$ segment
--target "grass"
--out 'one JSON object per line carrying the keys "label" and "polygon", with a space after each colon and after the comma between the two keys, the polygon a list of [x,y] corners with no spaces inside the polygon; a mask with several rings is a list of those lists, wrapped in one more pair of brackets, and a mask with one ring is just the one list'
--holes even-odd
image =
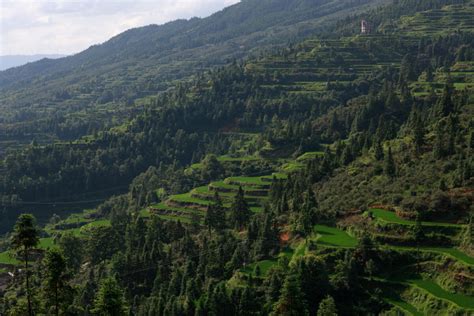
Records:
{"label": "grass", "polygon": [[54,243],[54,238],[50,237],[46,237],[48,238],[42,238],[40,239],[39,248],[44,249],[50,249],[56,247]]}
{"label": "grass", "polygon": [[180,202],[188,203],[192,203],[201,205],[206,206],[215,202],[211,201],[207,201],[192,197],[190,193],[183,193],[185,194],[174,195],[170,197],[170,200]]}
{"label": "grass", "polygon": [[466,254],[455,248],[437,247],[419,247],[419,248],[408,246],[384,246],[387,248],[403,250],[412,251],[418,251],[416,250],[422,251],[433,252],[442,254],[447,255],[465,263],[470,265],[474,265],[474,258],[469,256]]}
{"label": "grass", "polygon": [[292,248],[288,248],[284,250],[275,258],[263,260],[247,265],[246,267],[241,269],[241,273],[242,272],[246,274],[252,274],[255,270],[257,266],[260,268],[260,272],[262,276],[268,275],[267,274],[271,267],[278,263],[279,258],[283,257],[287,257],[290,261],[294,254],[294,250]]}
{"label": "grass", "polygon": [[[215,181],[217,182],[212,182],[211,185],[215,188],[219,188],[231,190],[236,191],[239,189],[239,185],[231,184],[229,184],[223,181]],[[242,183],[241,185],[244,191],[248,192],[255,191],[260,191],[263,190],[255,187],[247,186],[246,187],[245,183]],[[263,180],[264,183],[268,185],[270,184],[270,182],[266,182]],[[221,194],[221,192],[218,193]]]}
{"label": "grass", "polygon": [[315,225],[315,231],[318,236],[317,243],[329,246],[336,247],[340,247],[349,248],[354,247],[358,244],[357,239],[349,235],[344,231],[340,229],[323,225]]}
{"label": "grass", "polygon": [[257,185],[268,185],[269,183],[265,181],[260,177],[248,177],[243,176],[239,177],[231,177],[226,179],[225,182],[228,183],[232,182],[235,183],[240,183],[244,185],[246,184]]}
{"label": "grass", "polygon": [[[395,212],[393,212],[381,209],[370,209],[370,211],[376,218],[389,223],[393,223],[403,225],[415,225],[415,221],[403,219],[397,216]],[[447,223],[441,223],[422,221],[422,225],[425,226],[451,227],[459,228],[463,227],[463,225]]]}
{"label": "grass", "polygon": [[15,265],[20,263],[18,260],[12,257],[11,257],[9,252],[4,252],[0,253],[0,264],[6,264]]}
{"label": "grass", "polygon": [[423,316],[423,313],[419,312],[414,306],[404,301],[400,298],[384,298],[384,300],[393,305],[401,309],[407,313],[416,316]]}
{"label": "grass", "polygon": [[438,284],[431,280],[425,279],[419,279],[411,279],[407,280],[407,284],[408,283],[424,290],[437,297],[450,301],[463,308],[470,309],[474,309],[474,297],[457,293],[448,292],[439,286]]}
{"label": "grass", "polygon": [[305,167],[306,166],[302,163],[298,162],[289,162],[287,163],[281,167],[282,170],[289,173],[299,170]]}
{"label": "grass", "polygon": [[189,224],[191,223],[191,219],[187,217],[179,216],[162,215],[158,215],[158,217],[164,220],[180,221],[181,222]]}
{"label": "grass", "polygon": [[[217,157],[217,160],[222,163],[240,163],[246,161],[244,162],[257,161],[261,160],[263,159],[255,156],[234,157],[228,155],[224,155],[222,156]],[[193,169],[201,169],[202,167],[202,163],[194,163],[188,168]]]}
{"label": "grass", "polygon": [[91,222],[88,224],[81,227],[81,232],[83,232],[86,230],[90,229],[94,227],[101,227],[110,226],[111,224],[110,220],[104,219],[103,220],[99,220]]}
{"label": "grass", "polygon": [[300,156],[295,160],[299,161],[303,161],[315,159],[315,158],[324,156],[324,152],[320,151],[316,151],[314,152],[307,152]]}

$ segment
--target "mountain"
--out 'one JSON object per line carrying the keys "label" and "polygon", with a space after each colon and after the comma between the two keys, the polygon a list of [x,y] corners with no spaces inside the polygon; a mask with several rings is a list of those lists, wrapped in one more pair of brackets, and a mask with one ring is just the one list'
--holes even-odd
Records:
{"label": "mountain", "polygon": [[[366,315],[472,315],[474,310],[474,80],[474,0],[399,0],[361,13],[342,17],[314,35],[176,81],[173,89],[136,101],[133,115],[119,124],[73,140],[42,144],[36,141],[6,153],[0,164],[0,231],[11,231],[0,239],[0,313],[7,315],[57,314],[80,315]],[[361,20],[365,20],[370,32],[360,33]],[[64,128],[74,121],[66,121],[55,128]],[[108,111],[105,102],[98,111]]]}
{"label": "mountain", "polygon": [[4,55],[0,56],[0,71],[2,71],[11,68],[20,66],[43,59],[56,59],[61,58],[67,55],[55,54],[36,54],[34,55]]}
{"label": "mountain", "polygon": [[30,143],[32,139],[46,143],[54,139],[70,139],[121,123],[130,113],[136,100],[143,100],[137,104],[146,102],[146,97],[164,91],[175,84],[177,80],[219,65],[223,65],[234,59],[239,59],[277,45],[282,45],[308,36],[331,26],[331,21],[369,8],[388,1],[380,0],[263,0],[246,0],[203,19],[180,20],[161,25],[152,25],[129,30],[100,45],[96,45],[78,54],[57,60],[45,60],[0,72],[0,108],[3,114],[0,118],[0,129],[7,139]]}

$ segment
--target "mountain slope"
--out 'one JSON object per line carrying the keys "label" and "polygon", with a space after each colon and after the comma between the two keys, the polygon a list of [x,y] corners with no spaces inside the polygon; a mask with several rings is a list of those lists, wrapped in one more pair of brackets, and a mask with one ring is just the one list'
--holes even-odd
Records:
{"label": "mountain slope", "polygon": [[112,118],[120,120],[127,115],[131,104],[136,100],[167,89],[175,80],[234,59],[245,57],[250,53],[274,45],[283,44],[314,33],[329,25],[332,20],[387,1],[385,0],[320,0],[316,1],[302,0],[274,0],[258,1],[252,0],[239,3],[204,19],[179,20],[159,26],[153,25],[129,30],[100,45],[93,46],[79,54],[58,60],[44,60],[21,67],[0,72],[0,108],[3,114],[0,118],[0,130],[18,140],[19,134],[28,141],[32,139],[43,140],[58,137],[64,139],[75,138],[114,123]]}

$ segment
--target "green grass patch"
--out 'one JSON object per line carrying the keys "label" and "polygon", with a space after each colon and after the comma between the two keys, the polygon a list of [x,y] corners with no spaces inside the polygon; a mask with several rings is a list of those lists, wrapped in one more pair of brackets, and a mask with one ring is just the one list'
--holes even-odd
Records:
{"label": "green grass patch", "polygon": [[306,166],[302,163],[298,162],[289,162],[285,164],[284,164],[281,168],[283,171],[289,173],[297,171],[302,169]]}
{"label": "green grass patch", "polygon": [[351,236],[344,231],[335,227],[331,227],[324,225],[315,225],[315,231],[318,236],[317,239],[317,243],[324,245],[335,247],[340,247],[349,248],[354,247],[358,244],[357,239]]}
{"label": "green grass patch", "polygon": [[54,243],[54,238],[50,237],[46,237],[48,238],[40,238],[40,241],[38,247],[42,249],[50,249],[56,247],[56,246]]}
{"label": "green grass patch", "polygon": [[243,185],[247,184],[256,185],[268,185],[268,182],[263,180],[262,177],[248,177],[243,176],[239,177],[231,177],[226,179],[225,182],[226,183],[240,183]]}
{"label": "green grass patch", "polygon": [[170,197],[170,200],[179,202],[190,203],[198,204],[206,206],[214,203],[211,201],[207,201],[193,197],[192,197],[190,193],[183,193],[185,194],[174,195]]}
{"label": "green grass patch", "polygon": [[386,245],[385,248],[389,248],[401,250],[412,251],[420,251],[440,253],[440,254],[447,255],[458,260],[470,265],[474,265],[474,258],[466,254],[455,248],[439,247],[419,247],[419,248],[408,246],[390,246]]}
{"label": "green grass patch", "polygon": [[474,309],[474,297],[465,295],[459,293],[455,293],[449,292],[439,286],[438,284],[431,280],[425,279],[411,279],[407,281],[407,282],[420,288],[439,298],[441,298],[450,301],[463,308],[470,309]]}
{"label": "green grass patch", "polygon": [[5,252],[0,253],[0,262],[1,264],[5,264],[16,265],[20,263],[16,258],[12,257],[11,257],[9,252],[5,251]]}
{"label": "green grass patch", "polygon": [[95,227],[101,227],[110,226],[111,224],[110,220],[104,219],[100,220],[97,220],[90,223],[81,227],[81,230],[86,230]]}
{"label": "green grass patch", "polygon": [[[415,225],[415,221],[403,219],[399,217],[393,212],[381,209],[370,209],[370,212],[377,218],[389,223],[393,223],[403,225]],[[441,223],[422,221],[422,226],[427,226],[452,227],[459,228],[463,227],[463,225],[447,223]]]}
{"label": "green grass patch", "polygon": [[241,269],[241,273],[242,272],[246,274],[252,274],[255,270],[257,266],[260,268],[260,272],[262,276],[266,276],[271,268],[278,263],[279,258],[284,257],[286,257],[290,259],[293,257],[294,251],[292,248],[288,248],[280,252],[280,253],[276,258],[268,259],[256,262],[248,265],[244,268]]}
{"label": "green grass patch", "polygon": [[389,298],[385,298],[383,299],[392,305],[397,307],[407,313],[411,315],[418,316],[423,316],[424,314],[419,311],[412,305],[407,302],[406,302],[400,298],[395,298],[391,297]]}
{"label": "green grass patch", "polygon": [[[212,182],[212,186],[215,188],[219,188],[236,191],[239,189],[239,185],[235,184],[229,184],[223,181],[215,181],[217,182]],[[248,186],[242,183],[240,186],[242,186],[243,189],[248,192],[254,191],[258,191],[263,190],[255,187],[249,186]],[[265,184],[270,185],[270,182],[266,181]],[[221,194],[221,192],[218,193]]]}
{"label": "green grass patch", "polygon": [[316,151],[314,152],[307,152],[300,156],[295,160],[300,161],[305,161],[314,159],[320,157],[324,156],[324,152],[320,151]]}
{"label": "green grass patch", "polygon": [[164,220],[179,221],[183,223],[187,223],[187,224],[191,223],[191,219],[188,217],[181,216],[163,215],[158,215],[158,217]]}

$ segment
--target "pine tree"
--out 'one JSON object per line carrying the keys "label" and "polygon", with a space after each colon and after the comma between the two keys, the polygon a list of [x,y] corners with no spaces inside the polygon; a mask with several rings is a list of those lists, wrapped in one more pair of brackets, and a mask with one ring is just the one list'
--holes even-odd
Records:
{"label": "pine tree", "polygon": [[417,153],[418,155],[421,151],[421,149],[425,142],[425,131],[423,122],[420,116],[416,115],[414,122],[413,134],[416,154]]}
{"label": "pine tree", "polygon": [[127,315],[127,307],[125,302],[124,293],[120,287],[117,281],[114,277],[109,277],[103,280],[97,293],[95,298],[94,305],[92,312],[101,316],[123,316]]}
{"label": "pine tree", "polygon": [[241,229],[249,223],[250,219],[252,213],[246,201],[244,196],[244,192],[241,186],[240,186],[238,191],[231,206],[231,221],[235,228]]}
{"label": "pine tree", "polygon": [[376,141],[374,145],[374,155],[375,159],[379,161],[383,159],[384,156],[383,149],[382,145],[380,141]]}
{"label": "pine tree", "polygon": [[321,301],[318,311],[317,316],[337,316],[337,310],[334,299],[330,296],[328,295],[325,299]]}
{"label": "pine tree", "polygon": [[421,216],[419,212],[417,212],[415,221],[415,225],[413,227],[413,235],[416,242],[417,242],[421,241],[424,237],[424,233],[421,218]]}
{"label": "pine tree", "polygon": [[433,154],[436,159],[440,159],[444,157],[445,153],[443,141],[443,137],[440,128],[438,128],[436,132],[436,134],[433,149]]}
{"label": "pine tree", "polygon": [[29,263],[29,258],[31,250],[37,246],[39,242],[39,231],[36,226],[36,221],[34,216],[30,214],[23,214],[19,216],[19,217],[15,225],[13,235],[12,233],[11,242],[12,248],[18,252],[22,257],[24,261],[25,265],[26,283],[26,291],[28,308],[28,312],[29,316],[33,316],[34,314],[32,307],[31,296],[30,276]]}
{"label": "pine tree", "polygon": [[388,150],[386,157],[385,155],[385,159],[384,164],[385,164],[384,168],[384,171],[386,175],[392,178],[396,175],[396,169],[395,162],[393,158],[391,147],[389,147]]}
{"label": "pine tree", "polygon": [[301,316],[310,315],[307,307],[307,303],[301,290],[300,282],[296,275],[290,273],[286,278],[278,301],[274,306],[273,313],[274,315],[291,316]]}
{"label": "pine tree", "polygon": [[302,207],[302,222],[303,232],[306,237],[310,236],[312,234],[314,225],[316,224],[316,214],[318,205],[313,191],[310,187],[307,192],[305,196],[305,200]]}
{"label": "pine tree", "polygon": [[214,196],[214,203],[215,201],[214,208],[215,208],[214,213],[214,217],[215,228],[219,230],[225,228],[226,226],[225,209],[223,205],[222,201],[219,195],[218,191],[215,191]]}
{"label": "pine tree", "polygon": [[454,111],[454,104],[452,98],[452,91],[453,89],[451,85],[447,84],[446,84],[443,90],[443,92],[437,103],[435,107],[435,114],[438,118],[447,116]]}
{"label": "pine tree", "polygon": [[66,261],[62,252],[56,249],[47,251],[45,259],[46,280],[46,287],[48,291],[48,297],[52,298],[55,314],[55,315],[59,315],[60,311],[60,299],[64,296],[65,292],[67,276],[66,273]]}

